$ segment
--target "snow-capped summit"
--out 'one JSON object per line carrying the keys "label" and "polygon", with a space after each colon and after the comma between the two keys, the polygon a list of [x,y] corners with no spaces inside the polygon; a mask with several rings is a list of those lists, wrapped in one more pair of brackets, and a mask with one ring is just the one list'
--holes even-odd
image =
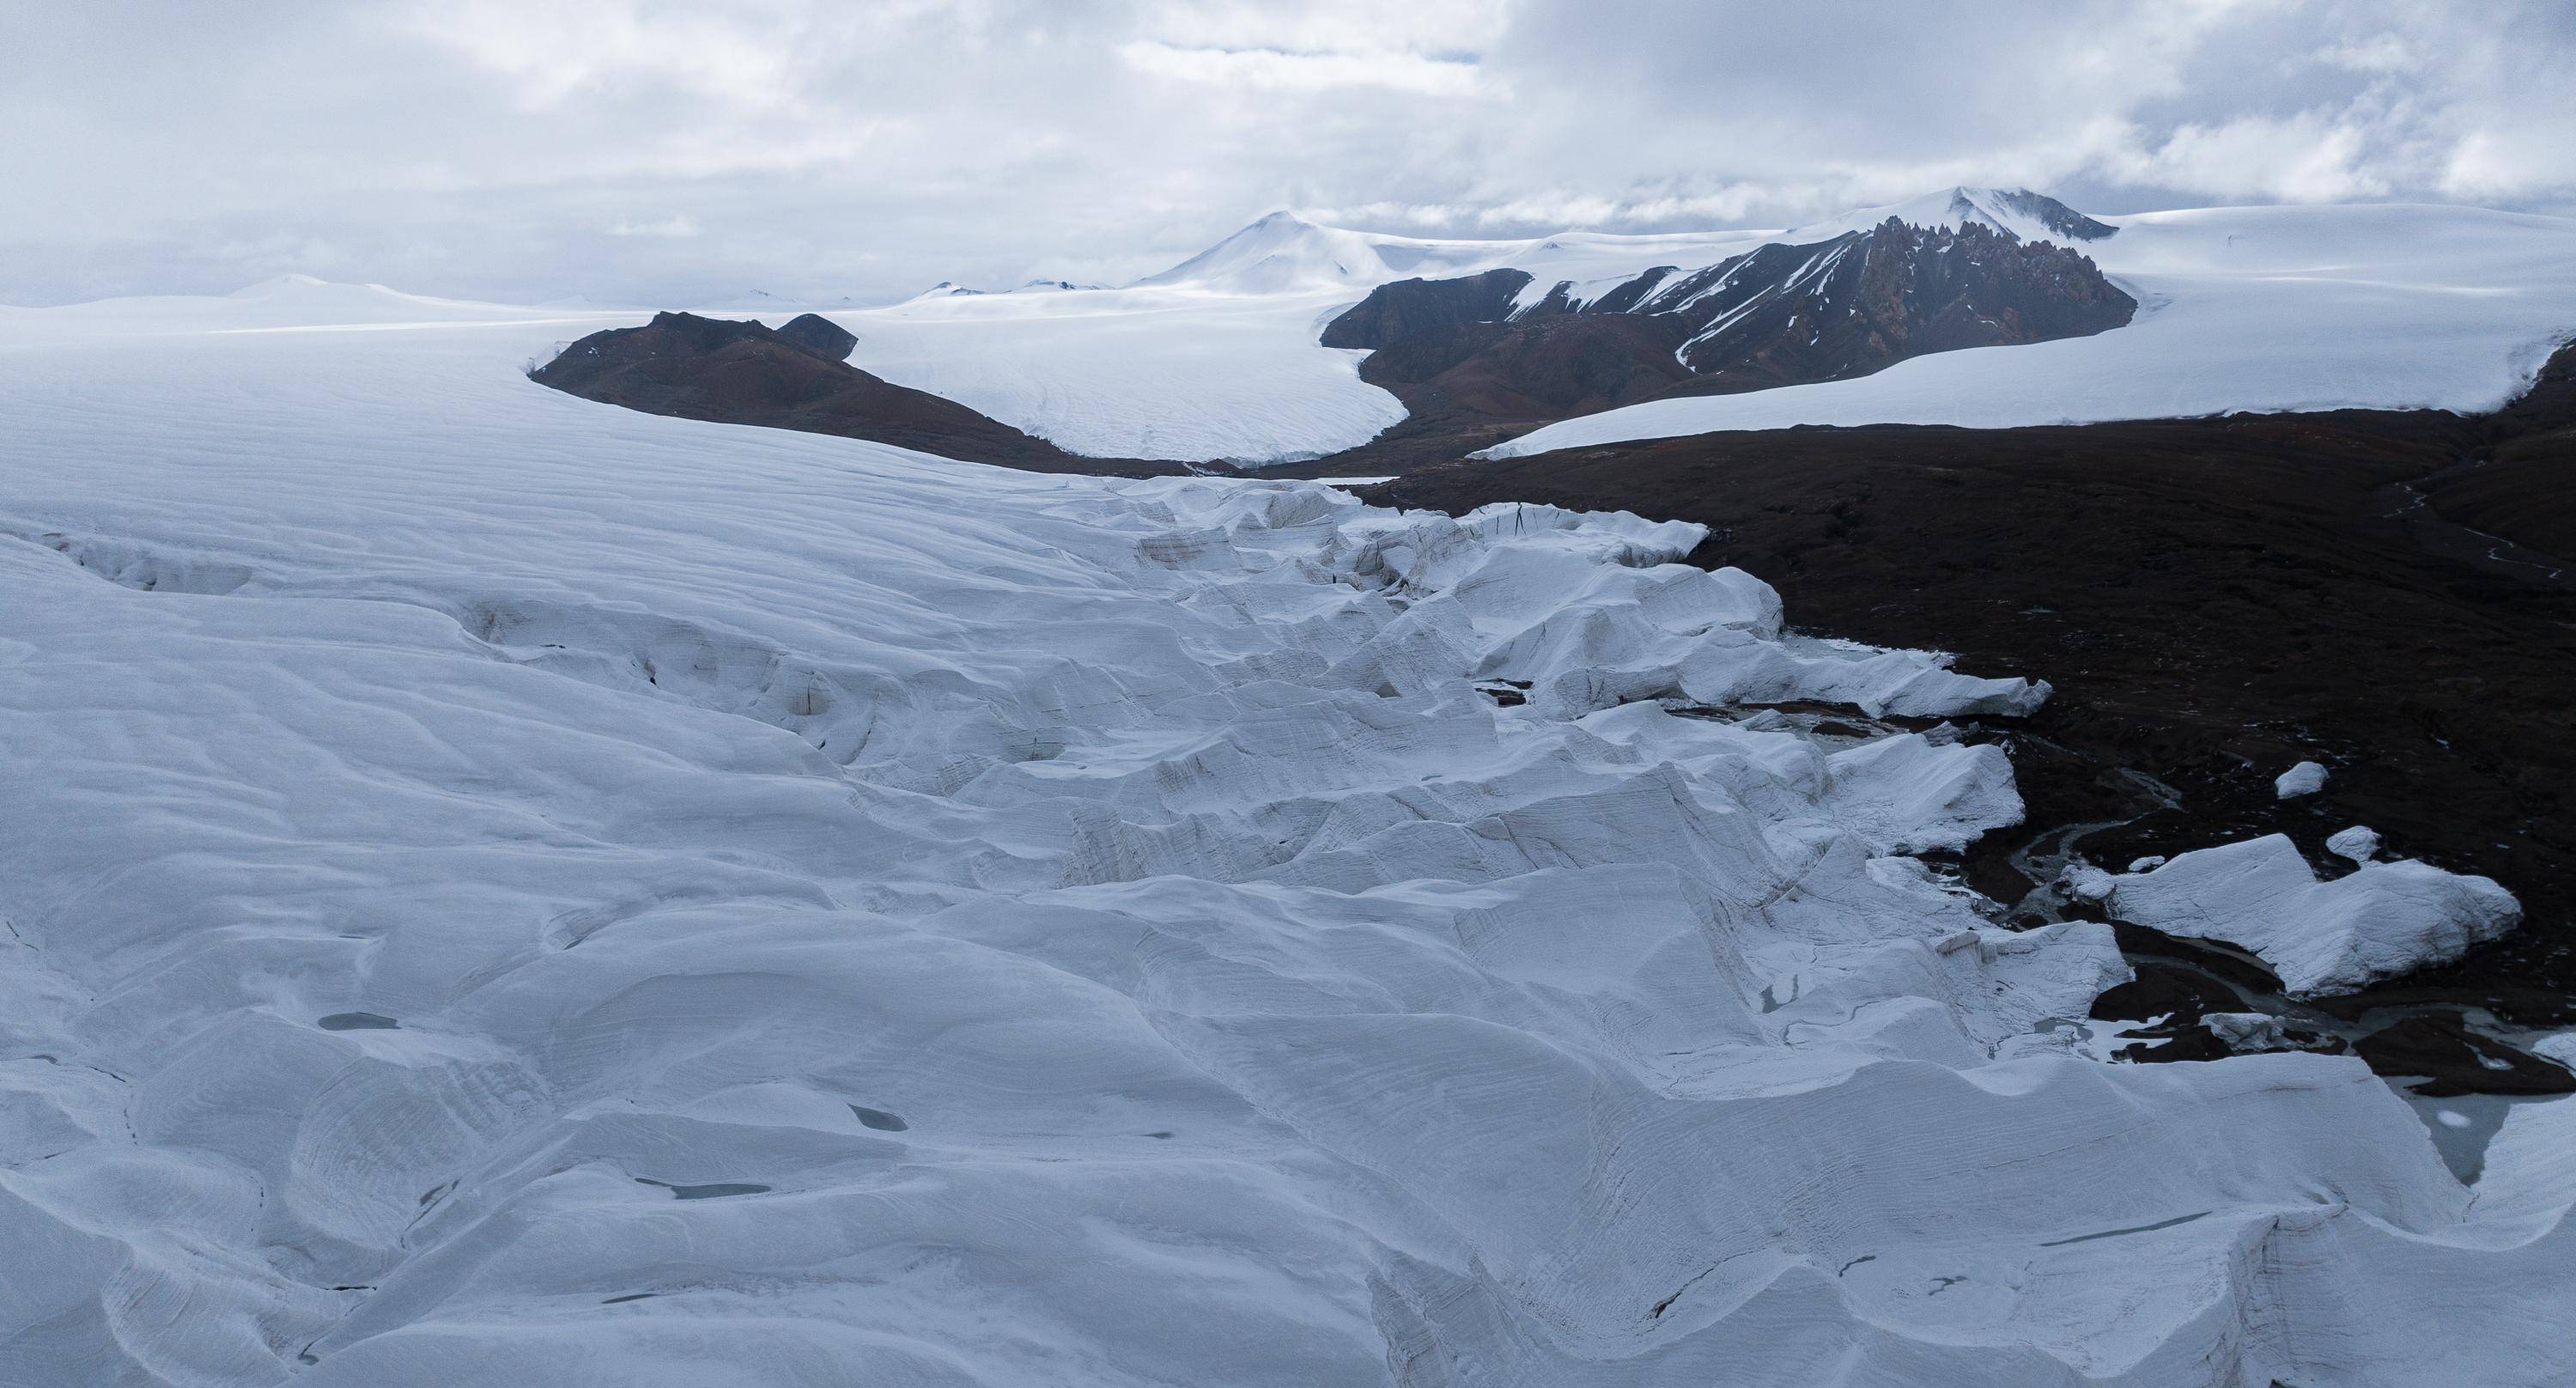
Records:
{"label": "snow-capped summit", "polygon": [[262,280],[231,292],[226,297],[241,299],[266,298],[280,293],[325,286],[328,282],[309,274],[285,273]]}
{"label": "snow-capped summit", "polygon": [[985,291],[961,286],[949,280],[943,280],[913,296],[914,301],[940,299],[953,297],[982,295]]}
{"label": "snow-capped summit", "polygon": [[[1771,239],[1801,245],[1875,227],[1890,217],[1929,230],[1979,224],[2027,241],[2088,242],[2110,237],[2117,229],[2032,190],[1954,187],[1890,206],[1871,208],[1784,232],[1718,232],[1673,236],[1629,236],[1575,231],[1515,242],[1416,238],[1320,225],[1285,209],[1272,211],[1189,260],[1135,283],[1139,287],[1188,287],[1222,292],[1264,294],[1327,289],[1359,289],[1410,276],[1438,277],[1494,267],[1553,268],[1561,260],[1577,279],[1613,267],[1623,277],[1654,263],[1703,266]],[[1634,259],[1651,248],[1652,259]]]}
{"label": "snow-capped summit", "polygon": [[1959,185],[1894,204],[1857,210],[1833,219],[1793,228],[1782,235],[1788,243],[1809,243],[1876,226],[1892,217],[1906,224],[1929,229],[1978,224],[2005,231],[2024,241],[2048,240],[2063,243],[2097,241],[2114,235],[2117,228],[2090,218],[2054,198],[2028,189],[1973,188]]}
{"label": "snow-capped summit", "polygon": [[1379,241],[1397,239],[1317,225],[1283,209],[1269,213],[1200,254],[1168,270],[1136,282],[1141,286],[1183,286],[1235,293],[1276,293],[1309,288],[1371,286],[1391,276],[1390,263],[1380,255]]}

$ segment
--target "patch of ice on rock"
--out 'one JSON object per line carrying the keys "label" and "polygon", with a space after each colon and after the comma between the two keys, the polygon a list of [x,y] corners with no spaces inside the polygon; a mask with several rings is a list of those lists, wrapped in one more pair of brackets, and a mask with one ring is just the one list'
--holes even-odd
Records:
{"label": "patch of ice on rock", "polygon": [[2177,855],[2159,869],[2113,878],[2104,905],[2114,917],[2175,935],[2225,940],[2250,949],[2272,967],[2293,997],[2345,992],[2457,957],[2472,946],[2499,937],[2520,922],[2521,909],[2511,894],[2489,878],[2454,874],[2415,860],[2366,863],[2345,877],[2321,882],[2289,838],[2278,834]]}
{"label": "patch of ice on rock", "polygon": [[2258,1012],[2204,1013],[2200,1019],[2202,1025],[2232,1050],[2249,1051],[2277,1047],[2287,1043],[2280,1019],[2272,1015]]}
{"label": "patch of ice on rock", "polygon": [[2365,826],[2356,825],[2336,832],[2326,839],[2326,848],[2331,852],[2359,864],[2367,864],[2377,856],[2381,847],[2381,839],[2377,832]]}
{"label": "patch of ice on rock", "polygon": [[2286,800],[2316,793],[2325,786],[2328,776],[2327,768],[2314,761],[2301,761],[2275,779],[2276,798]]}

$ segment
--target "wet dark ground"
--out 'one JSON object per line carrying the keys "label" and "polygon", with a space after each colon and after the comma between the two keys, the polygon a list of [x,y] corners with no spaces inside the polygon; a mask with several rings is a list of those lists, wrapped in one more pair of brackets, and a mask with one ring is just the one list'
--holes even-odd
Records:
{"label": "wet dark ground", "polygon": [[[1693,563],[1740,566],[1773,583],[1802,628],[1876,643],[1949,649],[1968,672],[2045,677],[2057,692],[2036,717],[1977,730],[2011,750],[2030,817],[1957,865],[1970,882],[2029,922],[2091,909],[2035,887],[2028,872],[2069,849],[2107,868],[2266,833],[2287,832],[2327,876],[2351,869],[2322,848],[2327,834],[2356,823],[2380,830],[2388,852],[2498,879],[2524,904],[2522,929],[2453,963],[2346,997],[2291,1004],[2250,954],[2117,926],[2139,980],[2104,996],[2097,1018],[2169,1018],[2142,1059],[2208,1059],[2226,1051],[2196,1020],[2201,1011],[2274,1011],[2310,1049],[2356,1049],[2384,1075],[2418,1077],[2416,1093],[2528,1094],[2576,1090],[2576,1076],[2519,1048],[2531,1032],[2576,1025],[2576,571],[2576,531],[2540,506],[2507,512],[2508,542],[2480,470],[2505,446],[2520,485],[2576,483],[2576,354],[2564,353],[2513,423],[2432,412],[2355,412],[1989,431],[1904,427],[1738,433],[1420,469],[1364,494],[1383,503],[1461,511],[1491,500],[1547,503],[1704,522],[1712,531]],[[2321,794],[2280,802],[2272,778],[2304,758],[2332,769]],[[2485,527],[2466,526],[2439,509],[2446,492],[2483,498]]]}

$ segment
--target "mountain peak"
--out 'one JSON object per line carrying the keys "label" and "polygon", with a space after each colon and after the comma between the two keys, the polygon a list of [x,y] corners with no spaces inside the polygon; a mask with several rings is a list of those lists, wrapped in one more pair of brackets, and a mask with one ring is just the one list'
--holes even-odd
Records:
{"label": "mountain peak", "polygon": [[1371,238],[1360,233],[1315,224],[1284,208],[1272,210],[1186,262],[1136,283],[1141,286],[1186,286],[1223,292],[1268,293],[1310,288],[1370,286],[1386,278],[1388,267]]}
{"label": "mountain peak", "polygon": [[2090,218],[2054,198],[2027,188],[1999,188],[1958,185],[1894,204],[1858,210],[1833,219],[1792,228],[1783,238],[1793,243],[1809,243],[1878,225],[1891,218],[1919,228],[1954,228],[1973,223],[2004,231],[2023,241],[2049,241],[2063,244],[2104,239],[2116,233],[2117,228]]}

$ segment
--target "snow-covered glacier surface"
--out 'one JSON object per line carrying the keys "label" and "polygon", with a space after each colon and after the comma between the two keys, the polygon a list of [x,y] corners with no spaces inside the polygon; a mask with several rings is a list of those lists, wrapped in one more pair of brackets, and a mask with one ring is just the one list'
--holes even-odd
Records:
{"label": "snow-covered glacier surface", "polygon": [[858,337],[850,363],[896,383],[946,396],[1080,454],[1194,461],[1268,462],[1317,456],[1359,446],[1406,417],[1396,397],[1358,377],[1366,352],[1318,346],[1324,325],[1382,281],[1414,275],[1442,277],[1506,265],[1531,271],[1543,288],[1565,278],[1617,282],[1657,264],[1712,262],[1759,244],[1767,234],[1740,232],[1637,236],[1572,233],[1521,242],[1431,241],[1322,228],[1281,213],[1257,223],[1188,264],[1124,289],[926,296],[882,309],[822,311]]}
{"label": "snow-covered glacier surface", "polygon": [[927,297],[882,309],[826,313],[859,338],[849,362],[884,379],[953,399],[1078,454],[1175,460],[1256,462],[1317,456],[1360,445],[1406,416],[1395,396],[1358,378],[1363,351],[1327,350],[1316,343],[1323,324],[1366,290],[1302,287],[1266,293],[1209,292],[1190,286]]}
{"label": "snow-covered glacier surface", "polygon": [[1485,451],[1498,458],[1636,439],[1803,425],[1914,423],[1990,428],[2218,414],[2360,408],[2491,410],[2522,391],[2553,349],[2576,334],[2576,220],[2457,207],[2356,205],[2201,209],[2101,218],[2119,231],[2078,247],[2141,304],[2133,323],[2095,336],[1918,356],[1866,377],[1745,393],[1652,401],[1552,424]]}
{"label": "snow-covered glacier surface", "polygon": [[2073,1019],[2126,970],[2101,925],[2006,933],[1905,851],[1962,843],[2020,813],[2001,753],[1935,736],[1820,737],[1779,716],[1682,717],[1672,707],[1823,700],[1920,715],[2027,707],[2038,687],[1793,635],[1756,578],[1677,565],[1696,528],[1507,506],[1458,521],[1375,511],[1313,484],[1097,481],[976,469],[873,445],[648,417],[537,389],[516,368],[562,327],[521,315],[294,291],[290,303],[112,306],[0,314],[0,1252],[0,1380],[84,1384],[1399,1385],[2565,1383],[2576,1285],[2576,1105],[2517,1104],[2464,1188],[2404,1103],[2353,1059],[2287,1053],[2163,1067],[2097,1063]]}

